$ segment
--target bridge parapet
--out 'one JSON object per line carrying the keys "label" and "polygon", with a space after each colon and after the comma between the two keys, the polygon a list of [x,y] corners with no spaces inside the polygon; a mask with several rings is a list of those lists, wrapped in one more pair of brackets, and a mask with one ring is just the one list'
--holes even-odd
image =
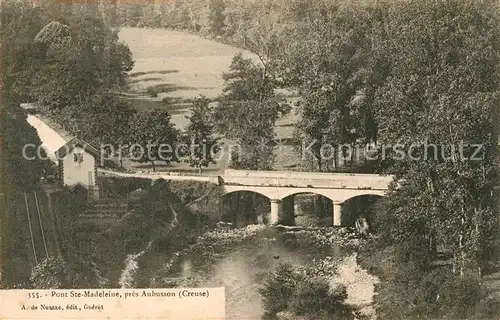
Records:
{"label": "bridge parapet", "polygon": [[325,173],[294,172],[272,171],[258,171],[236,170],[225,170],[223,178],[224,184],[254,186],[292,187],[320,188],[327,189],[360,189],[387,190],[390,183],[393,179],[393,176],[385,176],[373,174],[357,174]]}
{"label": "bridge parapet", "polygon": [[388,177],[385,175],[372,174],[352,173],[341,173],[319,172],[312,172],[290,171],[269,171],[251,170],[247,170],[225,169],[223,175],[226,177],[265,177],[286,178],[290,178],[297,177],[295,178],[312,177],[326,178],[331,177],[351,177],[355,176],[360,177]]}

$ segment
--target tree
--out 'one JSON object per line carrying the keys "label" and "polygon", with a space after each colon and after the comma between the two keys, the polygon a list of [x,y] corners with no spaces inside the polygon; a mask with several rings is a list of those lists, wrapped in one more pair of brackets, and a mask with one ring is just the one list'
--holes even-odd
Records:
{"label": "tree", "polygon": [[[7,71],[3,81],[6,88],[6,98],[14,104],[37,101],[47,116],[65,124],[75,125],[84,117],[89,105],[99,99],[95,96],[118,90],[126,85],[126,72],[131,70],[133,63],[130,51],[126,45],[118,42],[117,30],[113,30],[91,10],[83,10],[80,14],[48,4],[35,8],[27,3],[10,1],[3,5],[2,20],[5,27],[2,31],[2,43],[9,44],[3,51],[2,68]],[[100,111],[93,107],[93,112],[103,114],[106,107],[101,104],[96,104],[104,109]],[[98,136],[92,136],[90,140],[99,140]]]}
{"label": "tree", "polygon": [[1,120],[1,125],[0,138],[3,143],[2,148],[2,152],[5,163],[7,176],[5,177],[17,190],[29,190],[37,185],[44,171],[47,167],[47,160],[43,160],[46,155],[42,148],[40,147],[42,143],[37,133],[35,128],[31,127],[26,120],[26,117],[20,107],[17,107],[18,111],[14,114],[7,112],[6,108],[2,108]]}
{"label": "tree", "polygon": [[96,95],[81,107],[80,116],[76,119],[78,127],[83,138],[89,142],[93,142],[97,145],[106,146],[109,152],[113,152],[119,157],[120,165],[123,168],[123,158],[128,152],[128,146],[130,142],[130,123],[137,111],[132,109],[129,101],[112,93],[101,93]]}
{"label": "tree", "polygon": [[333,157],[327,156],[336,164],[340,146],[344,144],[355,145],[361,138],[367,142],[376,138],[376,124],[373,120],[372,105],[370,101],[374,79],[372,50],[373,36],[372,26],[376,25],[376,17],[367,4],[337,3],[320,2],[308,9],[309,13],[285,29],[280,40],[280,46],[286,48],[275,58],[279,77],[286,86],[296,89],[300,97],[298,108],[301,117],[297,125],[296,137],[300,138],[299,147],[312,144],[312,151],[319,171],[324,170],[324,154],[321,148],[325,143],[333,147]]}
{"label": "tree", "polygon": [[35,96],[42,106],[47,107],[48,111],[56,116],[63,112],[67,114],[78,114],[79,108],[85,101],[92,99],[93,95],[99,92],[123,87],[125,83],[126,72],[131,70],[133,64],[130,51],[124,44],[118,43],[117,33],[109,28],[102,19],[87,15],[75,17],[67,17],[62,30],[69,30],[70,34],[66,46],[58,46],[56,50],[49,50],[53,42],[46,42],[52,39],[57,39],[52,33],[56,32],[61,33],[58,28],[49,28],[56,23],[51,22],[43,28],[35,38],[35,42],[45,48],[43,60],[37,70],[33,85]]}
{"label": "tree", "polygon": [[110,35],[111,38],[109,42],[106,46],[104,52],[102,64],[103,66],[108,68],[102,76],[103,80],[102,87],[104,89],[120,90],[127,87],[127,77],[126,73],[132,70],[134,63],[131,52],[127,45],[118,41],[117,29]]}
{"label": "tree", "polygon": [[[41,142],[35,129],[28,124],[24,111],[20,108],[19,103],[24,102],[30,95],[28,88],[35,71],[33,65],[39,58],[40,48],[33,43],[33,39],[39,27],[43,24],[42,19],[31,6],[23,2],[6,1],[1,4],[0,16],[2,23],[1,33],[2,59],[0,59],[0,68],[4,71],[0,78],[0,139],[2,143],[2,158],[6,176],[5,181],[10,181],[15,190],[28,190],[34,187],[39,181],[47,165],[42,160],[45,156],[42,148],[39,156],[36,151],[40,148]],[[23,157],[23,148],[26,153]]]}
{"label": "tree", "polygon": [[215,36],[219,36],[223,34],[224,27],[225,15],[224,17],[225,4],[223,0],[209,0],[209,14],[210,30],[211,34]]}
{"label": "tree", "polygon": [[[498,224],[498,211],[495,187],[498,176],[497,160],[499,87],[500,81],[499,73],[490,70],[499,70],[500,34],[498,8],[490,2],[473,3],[466,1],[443,2],[425,1],[401,2],[387,9],[382,27],[383,45],[379,49],[390,59],[389,78],[375,91],[374,100],[379,126],[379,139],[381,143],[400,146],[406,156],[399,160],[393,152],[387,155],[392,162],[391,170],[411,188],[413,195],[400,198],[399,206],[406,209],[404,215],[395,207],[387,212],[400,224],[409,218],[424,221],[427,227],[424,233],[430,233],[454,252],[454,269],[463,276],[470,267],[481,272],[484,261],[484,250],[488,248],[488,241]],[[396,192],[405,193],[407,186]],[[395,197],[389,197],[386,201],[395,201]]]}
{"label": "tree", "polygon": [[[140,24],[142,16],[142,8],[141,4],[129,3],[117,3],[117,11],[116,13],[119,26],[127,26],[136,27]],[[144,26],[144,24],[141,25]]]}
{"label": "tree", "polygon": [[239,3],[233,2],[235,3],[228,2],[224,13],[225,15],[225,19],[224,23],[225,25],[224,32],[225,30],[224,36],[234,43],[236,43],[245,46],[245,33],[248,28],[252,18],[252,14],[251,9],[248,2],[242,1]]}
{"label": "tree", "polygon": [[223,75],[226,84],[214,113],[214,120],[217,130],[227,138],[236,142],[241,148],[238,161],[233,164],[239,168],[254,169],[271,169],[273,161],[273,148],[272,143],[275,137],[274,126],[280,116],[290,111],[290,107],[274,95],[274,82],[263,68],[256,65],[249,59],[244,59],[240,53],[234,57],[230,68],[230,72]]}
{"label": "tree", "polygon": [[156,171],[155,161],[164,161],[167,163],[178,161],[180,151],[177,144],[178,136],[178,131],[171,122],[171,117],[167,110],[159,109],[153,109],[149,111],[137,113],[132,119],[130,126],[131,133],[130,138],[130,150],[133,156],[132,160],[142,163],[151,162],[154,171]]}
{"label": "tree", "polygon": [[69,10],[63,10],[47,4],[35,8],[31,5],[23,2],[8,2],[2,5],[2,43],[10,45],[2,47],[2,68],[5,72],[3,81],[6,88],[6,99],[16,103],[37,101],[50,117],[60,121],[79,118],[82,105],[93,99],[94,95],[103,91],[118,90],[126,84],[126,72],[131,70],[133,63],[130,51],[124,44],[118,43],[117,31],[111,30],[101,18],[92,15],[91,11],[85,11],[80,15],[74,14]]}
{"label": "tree", "polygon": [[206,167],[211,163],[215,163],[214,157],[215,153],[219,151],[218,139],[214,137],[214,127],[212,115],[213,109],[210,105],[210,100],[202,96],[194,101],[191,117],[186,116],[186,118],[190,120],[186,130],[186,135],[190,149],[188,152],[188,159],[190,166],[198,168],[200,175],[202,171],[202,167]]}
{"label": "tree", "polygon": [[[2,234],[0,246],[1,261],[0,270],[0,282],[7,284],[14,280],[6,278],[10,275],[6,271],[7,261],[11,261],[17,258],[12,256],[12,240],[17,226],[15,220],[11,218],[15,207],[15,200],[18,192],[31,190],[38,184],[46,166],[40,157],[46,157],[42,149],[39,157],[36,151],[40,149],[41,142],[35,129],[28,124],[25,114],[18,104],[30,96],[30,92],[24,88],[30,83],[34,70],[30,62],[38,57],[39,50],[38,46],[31,46],[32,39],[41,23],[39,14],[25,3],[21,2],[2,1],[1,5],[0,18],[2,26],[0,30],[0,40],[2,55],[0,62],[0,68],[3,72],[0,77],[0,177],[0,233]],[[23,148],[26,152],[23,157]]]}
{"label": "tree", "polygon": [[43,26],[44,22],[40,14],[25,2],[4,1],[1,5],[1,12],[0,12],[2,24],[1,32],[2,58],[0,60],[2,72],[2,88],[4,101],[9,101],[14,105],[28,101],[33,97],[32,92],[28,89],[36,72],[36,66],[43,56],[42,48],[32,41]]}

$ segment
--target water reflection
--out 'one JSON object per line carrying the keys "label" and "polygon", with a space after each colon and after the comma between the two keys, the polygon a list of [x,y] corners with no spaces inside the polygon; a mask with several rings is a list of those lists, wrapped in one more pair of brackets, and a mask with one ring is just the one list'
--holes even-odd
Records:
{"label": "water reflection", "polygon": [[261,236],[251,242],[241,245],[227,253],[224,257],[217,261],[208,274],[196,268],[191,260],[196,258],[187,256],[175,267],[172,277],[190,279],[200,287],[226,287],[226,307],[227,319],[261,319],[264,310],[258,290],[264,282],[269,273],[277,268],[280,263],[289,263],[295,266],[300,266],[309,263],[314,259],[320,259],[330,255],[340,258],[342,253],[340,248],[327,247],[319,249],[313,249],[308,245],[300,243],[293,232],[285,232]]}

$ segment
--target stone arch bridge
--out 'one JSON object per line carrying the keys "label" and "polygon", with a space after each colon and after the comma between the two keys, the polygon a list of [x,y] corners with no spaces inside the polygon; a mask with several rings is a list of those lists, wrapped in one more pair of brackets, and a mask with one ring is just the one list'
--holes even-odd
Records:
{"label": "stone arch bridge", "polygon": [[219,183],[223,185],[224,194],[229,194],[240,191],[247,191],[260,194],[271,200],[271,208],[270,223],[276,223],[286,207],[291,205],[287,202],[291,200],[293,209],[293,195],[308,193],[324,196],[333,202],[333,226],[341,226],[341,216],[342,204],[349,199],[360,196],[371,195],[384,196],[394,176],[386,175],[368,174],[334,173],[291,172],[269,171],[225,170],[224,174],[219,177]]}
{"label": "stone arch bridge", "polygon": [[359,196],[370,195],[384,196],[394,177],[390,175],[339,173],[294,172],[286,171],[260,171],[238,170],[226,170],[219,176],[198,176],[175,175],[168,173],[120,173],[99,168],[99,173],[127,177],[146,178],[154,180],[158,179],[173,180],[190,180],[216,183],[222,186],[224,194],[228,195],[240,191],[247,191],[263,195],[271,201],[271,210],[270,223],[276,223],[285,210],[293,210],[293,196],[300,194],[315,194],[323,196],[331,200],[333,204],[333,226],[341,226],[341,213],[342,205],[345,201]]}

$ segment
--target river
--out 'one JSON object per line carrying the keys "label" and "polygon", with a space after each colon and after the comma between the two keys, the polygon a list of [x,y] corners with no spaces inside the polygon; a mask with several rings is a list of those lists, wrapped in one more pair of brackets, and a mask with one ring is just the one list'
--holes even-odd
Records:
{"label": "river", "polygon": [[[187,254],[175,262],[167,276],[162,279],[164,283],[175,283],[175,286],[206,287],[225,287],[226,293],[226,311],[227,319],[261,319],[264,313],[261,297],[258,290],[263,284],[267,276],[281,263],[287,263],[297,266],[304,266],[316,259],[322,259],[328,256],[332,256],[340,260],[347,252],[339,246],[313,246],[305,241],[298,239],[293,232],[287,232],[279,231],[273,228],[266,229],[229,249],[224,251],[223,255],[208,265],[202,261],[197,253]],[[137,277],[144,277],[144,273],[152,275],[151,265],[158,264],[159,256],[152,251],[141,258],[137,272]]]}

